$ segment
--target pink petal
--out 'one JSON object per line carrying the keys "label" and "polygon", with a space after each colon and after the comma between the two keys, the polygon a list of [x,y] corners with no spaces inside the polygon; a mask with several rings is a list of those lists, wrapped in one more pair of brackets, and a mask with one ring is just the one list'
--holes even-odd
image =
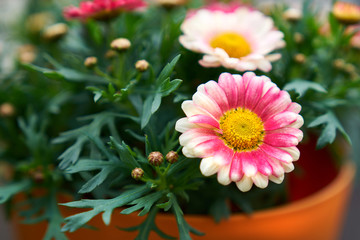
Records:
{"label": "pink petal", "polygon": [[180,134],[179,140],[181,145],[184,146],[188,144],[196,142],[197,145],[201,139],[202,142],[203,141],[210,140],[208,139],[218,138],[214,131],[206,128],[195,128],[187,131],[181,135]]}
{"label": "pink petal", "polygon": [[300,114],[301,109],[301,105],[300,105],[297,103],[293,102],[289,104],[286,110],[286,111],[290,111],[298,114],[299,112]]}
{"label": "pink petal", "polygon": [[224,148],[227,148],[224,144],[222,140],[218,139],[214,139],[204,142],[201,143],[195,147],[194,152],[199,158],[203,158],[208,156],[212,156],[216,154],[216,152],[220,151]]}
{"label": "pink petal", "polygon": [[274,147],[288,147],[295,146],[298,144],[298,140],[297,137],[289,134],[284,134],[274,133],[272,134],[266,134],[264,140],[265,143],[270,145]]}
{"label": "pink petal", "polygon": [[237,74],[233,75],[233,76],[235,80],[236,85],[238,92],[238,97],[236,106],[241,108],[244,107],[244,103],[245,97],[246,86],[244,80],[241,75]]}
{"label": "pink petal", "polygon": [[197,105],[192,101],[191,100],[187,100],[182,103],[181,108],[182,108],[184,112],[187,117],[191,117],[191,116],[200,114],[205,115],[212,117],[216,120],[216,118],[209,112],[203,108]]}
{"label": "pink petal", "polygon": [[264,124],[264,127],[266,131],[282,128],[291,124],[297,121],[299,115],[295,113],[286,111],[275,115],[274,115],[267,120]]}
{"label": "pink petal", "polygon": [[226,94],[230,109],[231,108],[235,108],[237,107],[238,93],[238,89],[235,87],[237,86],[235,80],[231,74],[227,73],[222,73],[220,76],[218,81],[220,86]]}
{"label": "pink petal", "polygon": [[251,72],[247,72],[243,74],[243,78],[245,87],[247,88],[248,84],[252,81],[254,77],[256,77],[255,73]]}
{"label": "pink petal", "polygon": [[293,161],[297,161],[298,160],[300,156],[300,152],[298,148],[294,146],[292,147],[281,147],[280,149],[284,150],[285,151],[291,155],[293,159]]}
{"label": "pink petal", "polygon": [[260,114],[260,117],[265,121],[270,117],[275,114],[279,113],[285,110],[291,102],[291,99],[289,94],[285,91],[280,91],[280,92],[276,98],[267,106],[264,108]]}
{"label": "pink petal", "polygon": [[263,111],[268,105],[272,103],[272,102],[278,95],[280,91],[280,90],[274,83],[274,86],[269,89],[259,101],[258,105],[252,110],[260,116]]}
{"label": "pink petal", "polygon": [[269,157],[268,162],[271,165],[272,169],[272,173],[275,177],[279,177],[283,175],[284,175],[284,169],[282,165],[279,160],[271,158],[270,159]]}
{"label": "pink petal", "polygon": [[192,98],[195,105],[199,106],[207,111],[213,116],[217,119],[221,118],[222,112],[220,108],[215,101],[208,96],[204,93],[198,91],[198,92],[195,93]]}
{"label": "pink petal", "polygon": [[299,142],[303,139],[303,132],[299,129],[297,128],[285,127],[283,128],[277,129],[275,130],[267,131],[267,133],[278,133],[289,134],[297,137]]}
{"label": "pink petal", "polygon": [[243,152],[241,158],[242,156],[242,169],[244,173],[247,177],[250,177],[255,175],[257,171],[257,167],[252,155],[247,152]]}
{"label": "pink petal", "polygon": [[220,126],[218,120],[217,122],[214,118],[204,115],[200,115],[200,114],[198,115],[194,115],[188,118],[189,122],[192,123],[198,124],[205,125],[205,127],[211,127],[215,128],[220,129]]}
{"label": "pink petal", "polygon": [[214,155],[214,159],[219,163],[217,164],[224,165],[229,165],[234,156],[235,152],[224,144],[225,143],[222,143],[223,147],[217,152]]}
{"label": "pink petal", "polygon": [[247,87],[246,89],[244,105],[245,107],[246,108],[251,110],[255,108],[259,101],[262,95],[264,85],[264,81],[259,77],[253,77],[251,81],[249,82]]}
{"label": "pink petal", "polygon": [[218,104],[222,111],[223,112],[225,112],[229,110],[229,104],[225,93],[221,87],[214,81],[210,81],[205,84],[205,90],[208,95]]}
{"label": "pink petal", "polygon": [[256,163],[257,168],[260,173],[266,176],[268,176],[272,174],[272,168],[270,164],[268,162],[268,158],[269,158],[264,152],[259,149],[259,150],[254,151],[250,152],[253,158]]}
{"label": "pink petal", "polygon": [[191,129],[195,128],[199,128],[200,126],[189,122],[188,118],[185,117],[180,119],[176,122],[175,129],[177,131],[183,133]]}
{"label": "pink petal", "polygon": [[230,172],[229,174],[230,180],[235,182],[240,181],[244,174],[243,175],[242,166],[242,154],[240,153],[236,153],[232,159],[231,163]]}
{"label": "pink petal", "polygon": [[271,157],[286,163],[292,162],[293,159],[291,155],[287,152],[278,148],[270,146],[271,145],[266,144],[262,144],[260,147],[260,148],[263,152]]}

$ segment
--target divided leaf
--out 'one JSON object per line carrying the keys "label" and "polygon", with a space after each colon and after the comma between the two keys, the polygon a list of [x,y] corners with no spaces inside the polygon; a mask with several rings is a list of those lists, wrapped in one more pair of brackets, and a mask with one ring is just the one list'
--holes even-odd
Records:
{"label": "divided leaf", "polygon": [[288,91],[293,90],[299,95],[298,97],[300,98],[304,96],[304,95],[308,90],[312,90],[323,93],[326,93],[327,91],[323,86],[318,83],[301,79],[296,79],[291,82],[287,84],[284,86],[284,90]]}
{"label": "divided leaf", "polygon": [[115,198],[111,199],[89,200],[83,200],[66,203],[61,205],[70,207],[83,208],[93,208],[91,210],[70,216],[65,219],[66,224],[63,226],[62,231],[68,231],[73,232],[78,229],[84,225],[94,217],[104,211],[103,218],[105,224],[109,224],[111,219],[111,214],[115,208],[121,207],[137,199],[151,191],[150,183],[145,185],[137,186],[131,189],[124,192],[119,196]]}
{"label": "divided leaf", "polygon": [[335,139],[336,135],[336,131],[339,130],[343,135],[348,142],[351,143],[351,139],[345,131],[343,127],[338,119],[332,111],[328,111],[327,113],[322,115],[318,117],[314,120],[307,126],[310,128],[315,127],[320,125],[324,125],[324,127],[320,136],[317,142],[317,148],[321,148],[328,144],[331,144]]}

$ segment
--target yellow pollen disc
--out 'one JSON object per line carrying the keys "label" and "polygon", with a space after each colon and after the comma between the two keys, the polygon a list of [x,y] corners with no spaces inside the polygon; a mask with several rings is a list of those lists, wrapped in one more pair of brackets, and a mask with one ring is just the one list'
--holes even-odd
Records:
{"label": "yellow pollen disc", "polygon": [[213,48],[220,48],[224,50],[230,57],[235,58],[240,58],[249,55],[251,52],[251,48],[249,44],[245,38],[237,33],[227,32],[228,33],[223,33],[216,36],[210,41],[210,46]]}
{"label": "yellow pollen disc", "polygon": [[247,109],[242,108],[238,108],[227,111],[220,119],[220,127],[223,133],[220,135],[225,144],[236,151],[248,151],[256,149],[263,141],[265,132],[264,131],[264,126],[262,121],[258,115],[251,111]]}

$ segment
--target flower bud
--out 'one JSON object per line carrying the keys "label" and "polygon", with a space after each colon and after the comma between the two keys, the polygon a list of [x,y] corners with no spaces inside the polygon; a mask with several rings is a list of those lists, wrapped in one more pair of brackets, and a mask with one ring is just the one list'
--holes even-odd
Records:
{"label": "flower bud", "polygon": [[15,110],[14,106],[10,103],[6,103],[8,102],[1,104],[0,107],[0,116],[3,117],[10,117],[14,115],[15,111]]}
{"label": "flower bud", "polygon": [[335,59],[333,62],[333,66],[336,68],[341,70],[344,69],[344,68],[346,64],[347,63],[343,60],[345,59]]}
{"label": "flower bud", "polygon": [[89,69],[90,69],[94,68],[97,64],[98,61],[96,57],[92,56],[91,57],[87,57],[84,62],[85,67]]}
{"label": "flower bud", "polygon": [[151,152],[148,157],[148,160],[150,164],[154,166],[158,166],[162,164],[163,162],[163,155],[159,152]]}
{"label": "flower bud", "polygon": [[179,6],[185,5],[188,1],[189,0],[155,0],[156,4],[157,4],[165,8],[169,9]]}
{"label": "flower bud", "polygon": [[304,41],[304,37],[301,33],[297,32],[295,33],[294,34],[294,39],[295,43],[302,43]]}
{"label": "flower bud", "polygon": [[285,20],[295,22],[301,19],[302,18],[302,14],[301,10],[300,10],[296,8],[291,8],[287,9],[287,10],[283,12],[283,17]]}
{"label": "flower bud", "polygon": [[351,74],[351,73],[355,73],[356,72],[356,68],[353,64],[347,63],[346,65],[345,63],[344,69],[345,71]]}
{"label": "flower bud", "polygon": [[44,181],[45,177],[43,170],[43,166],[38,166],[35,168],[30,170],[29,173],[30,177],[37,183],[42,183]]}
{"label": "flower bud", "polygon": [[166,160],[170,163],[173,164],[177,162],[179,157],[178,153],[174,151],[169,151],[171,152],[168,152],[166,156]]}
{"label": "flower bud", "polygon": [[119,38],[114,40],[113,40],[110,45],[112,49],[118,51],[118,52],[126,50],[131,47],[131,43],[128,39],[124,38]]}
{"label": "flower bud", "polygon": [[14,175],[14,167],[9,163],[4,161],[0,161],[0,183],[3,179],[4,180],[8,182],[12,180]]}
{"label": "flower bud", "polygon": [[131,175],[135,180],[138,180],[142,178],[144,174],[144,173],[143,169],[139,168],[136,168],[132,170]]}
{"label": "flower bud", "polygon": [[149,66],[149,63],[145,60],[138,60],[135,65],[135,67],[139,72],[143,72],[147,70]]}
{"label": "flower bud", "polygon": [[114,58],[116,55],[116,51],[112,50],[108,50],[105,54],[105,58],[110,59]]}
{"label": "flower bud", "polygon": [[294,58],[295,62],[302,64],[305,63],[306,59],[306,56],[304,54],[300,53],[299,53],[295,55]]}
{"label": "flower bud", "polygon": [[28,31],[32,33],[38,33],[42,31],[45,27],[46,25],[50,23],[50,24],[54,22],[54,16],[49,12],[41,12],[32,14],[29,17],[28,16],[25,22],[25,25]]}
{"label": "flower bud", "polygon": [[34,62],[37,56],[36,53],[36,49],[34,45],[28,44],[27,44],[20,46],[18,49],[18,60],[22,63],[30,63]]}
{"label": "flower bud", "polygon": [[62,37],[67,34],[68,30],[68,28],[66,24],[62,23],[57,23],[46,28],[43,33],[43,38],[48,41],[54,41],[58,40]]}

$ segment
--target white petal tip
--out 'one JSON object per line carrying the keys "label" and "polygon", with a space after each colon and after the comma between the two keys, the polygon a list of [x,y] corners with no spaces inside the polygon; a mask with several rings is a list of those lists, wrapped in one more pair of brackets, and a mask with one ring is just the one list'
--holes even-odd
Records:
{"label": "white petal tip", "polygon": [[239,190],[243,192],[247,192],[248,191],[252,188],[253,182],[250,177],[243,176],[243,178],[238,182],[236,182],[236,184]]}
{"label": "white petal tip", "polygon": [[264,187],[265,189],[268,185],[268,177],[265,176],[259,173],[257,174],[253,177],[252,178],[253,181],[256,186],[263,189]]}
{"label": "white petal tip", "polygon": [[210,157],[202,159],[200,165],[200,169],[203,175],[206,176],[210,176],[216,173],[219,169],[219,165],[217,164],[216,163],[212,157]]}

